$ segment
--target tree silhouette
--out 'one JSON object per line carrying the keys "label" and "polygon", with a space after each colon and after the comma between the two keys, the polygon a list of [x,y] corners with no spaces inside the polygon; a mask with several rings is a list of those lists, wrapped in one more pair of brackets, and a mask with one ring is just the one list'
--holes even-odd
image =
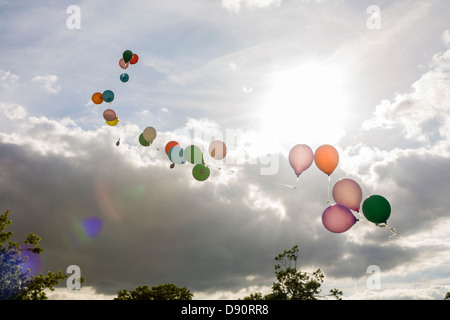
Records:
{"label": "tree silhouette", "polygon": [[[297,270],[297,263],[299,255],[299,250],[296,244],[292,249],[287,250],[275,257],[275,261],[277,262],[274,267],[274,271],[277,281],[273,283],[272,292],[264,296],[259,292],[253,293],[248,296],[243,298],[243,300],[317,300],[325,297],[320,295],[321,291],[320,287],[323,282],[324,275],[320,269],[318,269],[312,273]],[[332,289],[328,295],[341,301],[342,291],[336,289]]]}
{"label": "tree silhouette", "polygon": [[185,287],[180,288],[173,284],[169,283],[163,285],[155,286],[150,289],[147,285],[141,287],[140,286],[134,290],[129,291],[125,290],[127,289],[118,291],[118,297],[113,300],[192,300],[193,294]]}
{"label": "tree silhouette", "polygon": [[31,232],[22,244],[18,242],[13,242],[9,240],[14,234],[10,231],[5,231],[8,225],[12,225],[12,221],[7,218],[10,212],[8,209],[4,214],[0,215],[0,300],[46,300],[47,297],[44,291],[46,289],[54,290],[54,286],[58,285],[60,281],[66,279],[68,276],[59,271],[55,273],[49,271],[45,277],[41,273],[37,276],[30,275],[31,269],[23,270],[24,264],[28,261],[28,257],[25,253],[29,252],[32,254],[40,254],[44,251],[39,245],[41,238]]}

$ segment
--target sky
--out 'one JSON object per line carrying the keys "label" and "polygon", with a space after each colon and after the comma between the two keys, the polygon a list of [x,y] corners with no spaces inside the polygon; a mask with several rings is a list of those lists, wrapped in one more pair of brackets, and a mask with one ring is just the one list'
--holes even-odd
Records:
{"label": "sky", "polygon": [[[13,240],[22,241],[30,231],[40,236],[44,252],[36,263],[36,272],[66,271],[69,266],[77,265],[85,282],[80,290],[71,290],[64,283],[48,295],[50,299],[113,299],[119,290],[170,283],[190,289],[196,299],[238,299],[257,291],[268,294],[274,281],[274,256],[298,244],[300,270],[313,271],[319,268],[324,272],[323,295],[333,288],[343,290],[343,299],[442,299],[450,289],[450,218],[448,214],[450,182],[450,3],[446,0],[355,1],[347,0],[207,0],[139,1],[1,1],[0,11],[0,210],[11,210]],[[397,230],[397,238],[353,211],[359,220],[350,230],[339,234],[329,232],[321,222],[322,212],[334,202],[327,189],[346,177],[360,184],[364,199],[375,194],[388,198],[392,210],[387,224]],[[339,151],[339,164],[329,178],[314,163],[297,178],[288,161],[289,150],[297,144],[307,144],[312,150],[329,143]],[[211,173],[206,182],[193,179],[191,162],[172,167],[164,149],[167,142],[175,140],[184,148],[193,144],[201,148]],[[228,153],[224,160],[211,159],[207,149],[213,139],[225,141]],[[141,146],[137,137],[149,126],[156,128],[157,136],[150,147]],[[125,49],[139,55],[139,62],[123,70],[118,63]],[[97,105],[90,100],[94,92],[114,91],[114,102]],[[117,126],[107,126],[102,113],[111,107],[121,120]],[[125,71],[130,79],[124,84],[118,77]]]}

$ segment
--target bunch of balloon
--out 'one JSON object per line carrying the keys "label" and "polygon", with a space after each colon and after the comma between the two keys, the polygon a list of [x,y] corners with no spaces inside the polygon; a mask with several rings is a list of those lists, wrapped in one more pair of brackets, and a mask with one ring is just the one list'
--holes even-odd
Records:
{"label": "bunch of balloon", "polygon": [[146,127],[142,133],[140,135],[138,139],[140,144],[143,146],[147,147],[151,145],[156,137],[157,135],[156,129],[150,126],[148,127]]}
{"label": "bunch of balloon", "polygon": [[202,150],[198,146],[194,145],[190,145],[184,149],[184,156],[186,161],[194,165],[192,172],[193,177],[198,181],[204,181],[208,179],[210,175],[210,171],[209,167],[205,165],[203,154]]}
{"label": "bunch of balloon", "polygon": [[[109,90],[105,90],[103,93],[99,92],[95,92],[92,96],[92,101],[93,103],[98,105],[103,103],[104,102],[111,104],[114,100],[115,96],[113,91]],[[116,126],[119,122],[118,116],[114,110],[110,108],[107,108],[103,113],[103,117],[106,122],[107,125],[112,126]],[[120,142],[120,137],[116,144],[118,146]]]}
{"label": "bunch of balloon", "polygon": [[[310,167],[313,161],[313,151],[308,145],[304,144],[297,144],[290,150],[289,155],[289,163],[297,177],[297,183],[301,174]],[[296,189],[296,183],[293,188]]]}
{"label": "bunch of balloon", "polygon": [[339,160],[339,154],[337,150],[331,145],[326,144],[321,146],[315,151],[314,156],[314,161],[317,167],[323,172],[328,175],[328,196],[327,203],[329,203],[330,185],[331,179],[331,175],[337,167]]}
{"label": "bunch of balloon", "polygon": [[103,116],[105,120],[108,125],[113,126],[117,125],[118,121],[119,121],[115,111],[111,109],[107,109],[103,112]]}
{"label": "bunch of balloon", "polygon": [[204,181],[208,179],[210,175],[210,169],[204,164],[203,154],[201,150],[198,146],[191,145],[183,149],[177,141],[170,141],[165,145],[165,150],[166,154],[171,162],[170,168],[173,169],[175,166],[175,164],[184,164],[187,162],[194,164],[192,172],[193,177],[198,181]]}
{"label": "bunch of balloon", "polygon": [[[194,145],[191,145],[185,149],[184,154],[188,162],[193,163],[194,165],[192,172],[194,178],[199,181],[204,181],[209,178],[211,172],[209,166],[205,164],[203,154],[200,148]],[[210,144],[208,148],[208,152],[211,157],[216,160],[221,160],[225,158],[227,153],[227,149],[226,145],[223,141],[217,140],[213,140]]]}
{"label": "bunch of balloon", "polygon": [[[95,92],[92,96],[92,101],[93,103],[98,105],[104,103],[102,102],[112,103],[115,97],[114,93],[110,90],[106,90],[102,93],[98,92]],[[113,110],[109,108],[104,111],[103,116],[107,124],[111,126],[114,126],[118,124],[119,120],[114,110]]]}
{"label": "bunch of balloon", "polygon": [[371,195],[365,199],[363,203],[362,208],[363,213],[367,220],[373,223],[378,227],[385,229],[391,232],[392,234],[389,238],[396,238],[397,234],[396,230],[388,225],[387,221],[390,216],[391,212],[391,206],[388,200],[384,197],[380,195]]}
{"label": "bunch of balloon", "polygon": [[334,185],[332,193],[335,204],[332,205],[325,209],[322,215],[322,222],[325,228],[331,232],[336,233],[341,233],[349,230],[359,220],[352,214],[351,210],[355,211],[359,213],[360,205],[362,198],[362,190],[358,183],[351,179],[341,179]]}
{"label": "bunch of balloon", "polygon": [[131,64],[133,65],[137,63],[139,59],[139,56],[131,51],[132,50],[125,50],[123,53],[122,57],[119,61],[119,66],[123,69],[124,69],[123,73],[120,76],[120,80],[125,83],[126,81],[127,83],[129,79],[129,75],[125,72]]}
{"label": "bunch of balloon", "polygon": [[104,102],[108,103],[112,103],[115,97],[114,93],[110,90],[106,90],[102,93],[98,92],[95,92],[92,96],[92,101],[93,103],[98,105],[103,103]]}
{"label": "bunch of balloon", "polygon": [[185,164],[186,160],[183,155],[184,151],[177,141],[170,141],[166,144],[165,149],[166,155],[167,155],[169,159],[172,163],[170,167],[172,170],[175,166],[175,164]]}

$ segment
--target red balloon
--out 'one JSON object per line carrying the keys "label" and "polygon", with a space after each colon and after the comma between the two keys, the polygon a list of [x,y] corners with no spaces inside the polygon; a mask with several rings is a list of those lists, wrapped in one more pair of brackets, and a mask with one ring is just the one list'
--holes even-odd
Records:
{"label": "red balloon", "polygon": [[179,143],[175,141],[171,141],[167,143],[165,147],[165,151],[168,156],[168,154],[169,152],[172,147],[180,145],[179,144]]}
{"label": "red balloon", "polygon": [[140,57],[136,54],[133,54],[133,55],[132,59],[128,62],[131,64],[136,64],[138,62],[139,58]]}
{"label": "red balloon", "polygon": [[117,116],[114,110],[110,109],[106,109],[103,114],[104,119],[107,121],[112,121],[118,118],[117,117]]}

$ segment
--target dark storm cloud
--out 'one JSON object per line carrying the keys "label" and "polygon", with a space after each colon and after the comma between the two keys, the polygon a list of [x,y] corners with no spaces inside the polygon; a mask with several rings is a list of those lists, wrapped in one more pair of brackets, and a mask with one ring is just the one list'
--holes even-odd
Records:
{"label": "dark storm cloud", "polygon": [[[56,125],[44,118],[36,126],[26,130],[43,139],[33,144],[61,146],[64,140],[70,147],[72,154],[64,156],[64,148],[54,148],[54,153],[43,154],[28,144],[18,145],[2,143],[0,160],[2,169],[1,190],[1,204],[4,209],[11,209],[17,238],[33,232],[41,236],[44,249],[43,270],[63,270],[73,264],[80,266],[86,285],[93,286],[100,293],[113,294],[122,289],[132,289],[140,285],[155,285],[171,282],[195,291],[235,291],[251,285],[272,285],[274,256],[298,243],[300,247],[300,266],[316,267],[333,277],[357,277],[365,272],[366,264],[381,263],[388,260],[387,269],[413,258],[413,253],[402,253],[399,248],[382,248],[348,245],[345,235],[330,234],[322,225],[320,217],[327,204],[327,177],[314,166],[302,175],[295,191],[291,186],[296,179],[285,158],[280,156],[279,172],[275,175],[261,177],[259,165],[244,164],[238,166],[239,173],[226,184],[213,184],[214,178],[223,172],[214,168],[209,180],[202,184],[193,180],[188,164],[169,169],[169,162],[159,154],[149,158],[147,165],[137,166],[134,161],[138,153],[145,154],[148,150],[125,144],[118,147],[109,142],[105,132],[90,133],[82,139],[72,133],[78,129]],[[81,225],[83,218],[100,216],[104,223],[100,234],[94,239],[88,238]],[[267,206],[261,204],[274,203],[279,205]],[[361,263],[351,263],[355,259]]]}

